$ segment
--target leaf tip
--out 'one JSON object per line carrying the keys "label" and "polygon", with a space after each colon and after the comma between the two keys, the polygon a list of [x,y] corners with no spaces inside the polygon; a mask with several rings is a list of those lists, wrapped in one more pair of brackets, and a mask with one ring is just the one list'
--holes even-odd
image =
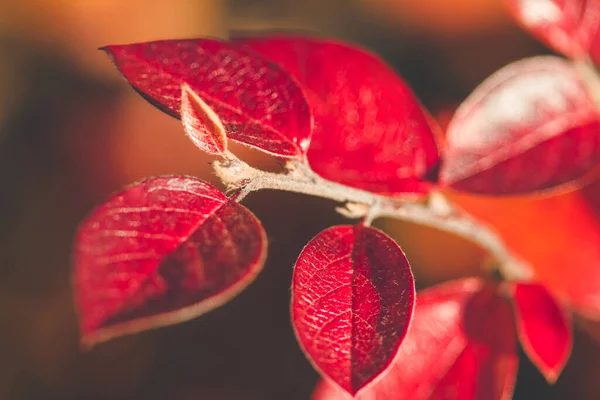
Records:
{"label": "leaf tip", "polygon": [[513,305],[515,313],[517,332],[522,346],[527,356],[546,379],[549,384],[554,384],[558,379],[569,359],[572,349],[573,338],[571,321],[569,316],[555,300],[553,296],[540,284],[517,283],[513,285]]}
{"label": "leaf tip", "polygon": [[561,375],[570,357],[571,351],[570,345],[567,352],[566,350],[561,360],[553,366],[550,366],[544,363],[539,360],[532,360],[532,361],[538,370],[544,377],[549,385],[554,385],[558,379]]}
{"label": "leaf tip", "polygon": [[572,350],[572,341],[571,339],[565,349],[564,353],[559,361],[555,365],[551,367],[539,361],[532,360],[538,369],[542,374],[545,378],[548,384],[551,385],[555,384],[558,379],[561,375],[570,357]]}
{"label": "leaf tip", "polygon": [[542,372],[548,384],[551,385],[555,384],[558,378],[559,377],[563,367],[561,366],[558,370],[558,368],[554,369],[550,369]]}
{"label": "leaf tip", "polygon": [[100,47],[99,47],[96,49],[105,53],[105,54],[111,58],[115,57],[114,56],[114,48],[117,46],[113,45],[105,45]]}
{"label": "leaf tip", "polygon": [[93,335],[86,334],[82,334],[80,339],[79,342],[79,347],[82,352],[88,352],[92,350],[98,343],[98,342]]}

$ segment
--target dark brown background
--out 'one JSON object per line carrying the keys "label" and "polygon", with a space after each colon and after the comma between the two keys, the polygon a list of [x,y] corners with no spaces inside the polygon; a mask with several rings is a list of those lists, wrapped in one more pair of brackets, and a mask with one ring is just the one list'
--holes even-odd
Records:
{"label": "dark brown background", "polygon": [[[305,0],[232,1],[198,0],[145,1],[141,0],[6,0],[0,3],[0,400],[215,399],[308,399],[317,377],[296,344],[289,321],[288,308],[292,264],[304,244],[321,229],[343,220],[333,212],[332,202],[286,193],[261,193],[250,196],[246,204],[262,219],[270,239],[270,254],[264,271],[257,281],[231,303],[203,317],[181,325],[114,340],[84,354],[78,350],[78,331],[70,284],[71,241],[79,221],[94,206],[123,185],[151,174],[189,173],[214,181],[208,166],[209,159],[187,141],[178,122],[155,110],[127,87],[97,47],[106,44],[204,35],[223,36],[230,29],[260,29],[281,28],[306,29],[360,43],[381,54],[408,80],[427,107],[436,115],[446,116],[478,83],[497,68],[521,57],[549,52],[510,22],[499,0]],[[416,239],[412,226],[400,225],[393,228],[413,263],[420,286],[475,271],[481,254],[476,249],[438,233],[430,240]],[[597,398],[600,351],[588,334],[578,333],[574,358],[555,388],[549,389],[539,374],[523,359],[516,395],[517,399]],[[269,162],[259,156],[256,163]]]}

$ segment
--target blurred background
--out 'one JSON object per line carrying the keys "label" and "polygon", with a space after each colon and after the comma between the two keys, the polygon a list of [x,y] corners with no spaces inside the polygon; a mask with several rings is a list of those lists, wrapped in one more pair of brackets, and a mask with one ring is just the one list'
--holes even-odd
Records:
{"label": "blurred background", "polygon": [[[499,0],[173,0],[0,0],[0,400],[227,399],[308,399],[318,377],[298,348],[289,321],[289,289],[293,263],[305,243],[323,228],[344,220],[333,212],[333,202],[286,193],[267,192],[250,195],[246,203],[263,222],[270,238],[270,254],[263,274],[244,293],[225,306],[189,323],[114,340],[83,354],[78,347],[78,330],[70,283],[72,237],[86,213],[124,185],[150,175],[174,173],[192,174],[215,183],[208,164],[210,160],[187,140],[178,122],[153,108],[127,86],[98,47],[107,44],[202,36],[226,37],[229,30],[300,29],[351,41],[372,49],[394,66],[443,125],[456,107],[487,75],[513,60],[549,52],[512,23]],[[566,254],[581,253],[577,244],[600,249],[600,242],[572,234],[574,212],[587,221],[597,218],[598,182],[585,190],[548,200],[526,199],[495,200],[453,196],[459,203],[482,218],[495,223],[511,245],[533,262],[540,278],[565,294],[598,265],[582,262],[576,266],[558,260]],[[413,264],[419,288],[460,276],[479,274],[482,252],[473,245],[429,229],[399,223],[388,225]],[[600,388],[600,353],[593,324],[585,323],[586,331],[578,329],[573,357],[560,381],[551,389],[523,356],[515,399],[597,399]],[[270,161],[248,152],[257,164]]]}

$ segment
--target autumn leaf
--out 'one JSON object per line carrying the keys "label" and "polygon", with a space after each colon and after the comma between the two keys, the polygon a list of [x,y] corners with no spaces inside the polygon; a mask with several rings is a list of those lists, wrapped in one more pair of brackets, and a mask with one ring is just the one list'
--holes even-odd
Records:
{"label": "autumn leaf", "polygon": [[209,184],[194,178],[179,176],[150,178],[119,193],[95,210],[81,225],[76,240],[74,257],[76,302],[79,311],[83,345],[87,347],[112,338],[157,327],[179,323],[198,316],[225,303],[252,282],[264,264],[267,244],[262,226],[253,214],[244,207],[230,200]]}
{"label": "autumn leaf", "polygon": [[320,233],[302,251],[295,266],[292,288],[292,319],[297,337],[307,356],[319,371],[349,393],[354,394],[385,370],[403,339],[411,319],[414,303],[414,283],[408,262],[398,245],[384,233],[373,228],[361,226],[334,226]]}

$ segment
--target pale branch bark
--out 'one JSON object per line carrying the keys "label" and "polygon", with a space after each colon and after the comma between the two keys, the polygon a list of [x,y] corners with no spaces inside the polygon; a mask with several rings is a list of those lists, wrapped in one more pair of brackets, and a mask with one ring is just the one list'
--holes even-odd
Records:
{"label": "pale branch bark", "polygon": [[259,170],[238,159],[233,158],[212,163],[216,174],[226,184],[228,189],[236,191],[235,200],[239,202],[251,192],[266,189],[288,191],[306,194],[345,203],[345,207],[338,207],[336,211],[349,218],[364,218],[367,225],[377,218],[388,217],[416,223],[458,235],[478,245],[492,257],[498,269],[505,279],[514,280],[530,280],[532,274],[529,266],[510,252],[498,235],[487,226],[477,221],[465,212],[448,203],[440,193],[430,195],[426,204],[412,199],[394,199],[329,181],[316,174],[305,165],[299,162],[289,162],[286,166],[286,173],[272,173]]}
{"label": "pale branch bark", "polygon": [[333,182],[320,177],[308,168],[299,163],[287,163],[287,173],[274,173],[262,171],[252,167],[238,159],[213,162],[213,167],[218,177],[228,186],[228,190],[241,189],[240,193],[236,196],[236,201],[240,201],[248,194],[254,191],[266,189],[288,191],[311,195],[329,199],[340,202],[347,202],[371,205],[388,198]]}
{"label": "pale branch bark", "polygon": [[[534,277],[529,265],[510,251],[496,232],[487,226],[478,221],[465,212],[447,203],[446,207],[441,213],[431,206],[417,203],[408,203],[399,207],[391,204],[382,203],[376,205],[372,213],[376,218],[383,217],[390,217],[431,227],[440,230],[452,233],[471,241],[483,249],[494,261],[496,267],[505,279],[510,280],[528,281]],[[434,193],[438,201],[444,197],[439,193]]]}

